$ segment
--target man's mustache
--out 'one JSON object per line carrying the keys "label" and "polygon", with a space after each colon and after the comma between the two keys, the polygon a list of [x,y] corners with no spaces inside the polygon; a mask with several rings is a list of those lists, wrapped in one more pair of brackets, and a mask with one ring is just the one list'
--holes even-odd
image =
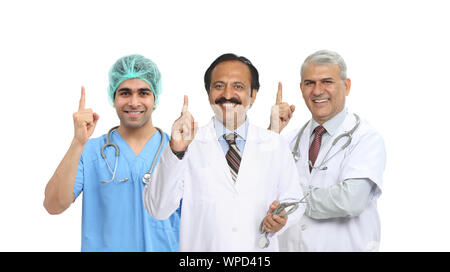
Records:
{"label": "man's mustache", "polygon": [[216,105],[217,104],[221,104],[229,102],[230,103],[238,104],[238,105],[242,104],[242,102],[236,98],[227,99],[223,97],[222,97],[220,98],[219,98],[214,101]]}

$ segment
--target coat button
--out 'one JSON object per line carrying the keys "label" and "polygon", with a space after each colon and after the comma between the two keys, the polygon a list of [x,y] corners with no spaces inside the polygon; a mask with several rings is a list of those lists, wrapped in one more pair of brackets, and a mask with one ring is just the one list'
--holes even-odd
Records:
{"label": "coat button", "polygon": [[233,232],[237,232],[239,230],[235,227],[233,227],[232,230]]}
{"label": "coat button", "polygon": [[301,224],[301,230],[304,231],[308,228],[307,227],[304,223],[302,226]]}

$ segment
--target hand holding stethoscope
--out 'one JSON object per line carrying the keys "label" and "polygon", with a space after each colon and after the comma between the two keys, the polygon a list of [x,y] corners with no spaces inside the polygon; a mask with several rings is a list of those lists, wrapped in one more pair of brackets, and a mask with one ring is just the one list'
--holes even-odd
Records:
{"label": "hand holding stethoscope", "polygon": [[[274,201],[269,208],[269,211],[266,216],[262,221],[259,228],[260,234],[262,234],[258,241],[258,246],[263,249],[268,247],[270,244],[269,233],[273,233],[279,231],[285,225],[287,220],[287,216],[297,210],[300,204],[306,204],[305,199],[309,196],[309,192],[298,201],[290,202],[285,202],[281,203],[277,201]],[[270,219],[279,223],[275,225],[272,223],[270,223]]]}
{"label": "hand holding stethoscope", "polygon": [[[261,229],[260,231],[272,232],[273,233],[278,232],[283,227],[284,227],[287,221],[287,217],[283,215],[286,213],[284,207],[280,207],[280,202],[275,200],[272,203],[269,207],[269,211],[268,211],[266,216],[263,220],[260,227]],[[279,212],[275,212],[278,211],[279,209]]]}
{"label": "hand holding stethoscope", "polygon": [[92,135],[96,126],[97,122],[100,116],[91,109],[85,109],[85,89],[82,85],[81,90],[81,96],[78,111],[73,114],[74,126],[74,139],[84,146],[85,144]]}

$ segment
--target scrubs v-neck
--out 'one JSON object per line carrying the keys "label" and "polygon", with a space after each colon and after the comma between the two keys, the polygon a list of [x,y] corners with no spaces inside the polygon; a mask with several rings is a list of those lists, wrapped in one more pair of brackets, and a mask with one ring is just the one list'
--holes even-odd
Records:
{"label": "scrubs v-neck", "polygon": [[[140,153],[136,156],[125,140],[120,135],[117,131],[113,131],[109,140],[118,146],[120,151],[117,164],[116,179],[108,183],[101,183],[102,180],[111,181],[112,174],[100,153],[101,148],[106,142],[106,134],[98,138],[90,139],[86,144],[81,157],[74,186],[74,193],[77,198],[83,191],[82,224],[82,251],[178,251],[179,235],[180,208],[165,220],[156,220],[146,211],[143,205],[142,194],[145,185],[142,181],[142,177],[150,168],[161,141],[161,135],[158,130],[147,143]],[[115,159],[115,151],[113,147],[106,147],[105,154],[111,168],[114,169]],[[165,134],[163,150],[169,140],[169,136]],[[124,182],[118,182],[126,178],[129,179]]]}

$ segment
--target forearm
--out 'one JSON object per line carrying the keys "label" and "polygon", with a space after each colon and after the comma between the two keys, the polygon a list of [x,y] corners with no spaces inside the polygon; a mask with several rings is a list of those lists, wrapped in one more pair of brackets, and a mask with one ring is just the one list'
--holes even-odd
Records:
{"label": "forearm", "polygon": [[143,197],[144,205],[148,212],[155,218],[161,220],[166,219],[178,208],[182,195],[183,178],[186,166],[186,158],[180,159],[175,156],[168,145],[163,151],[159,162],[152,176],[151,182],[144,188]]}
{"label": "forearm", "polygon": [[325,219],[345,217],[355,217],[362,213],[369,203],[373,183],[368,179],[349,179],[335,185],[325,188],[312,187],[308,189],[309,195],[307,198],[307,206],[305,212],[305,214],[314,219]]}
{"label": "forearm", "polygon": [[75,198],[73,191],[77,171],[80,158],[83,151],[84,145],[74,140],[73,140],[67,152],[55,171],[48,183],[45,189],[45,193],[44,206],[50,214],[59,214],[68,208]]}
{"label": "forearm", "polygon": [[[291,152],[286,145],[285,151],[286,149],[285,161],[281,164],[284,166],[284,170],[282,174],[282,178],[283,184],[281,188],[283,193],[279,198],[280,202],[294,203],[300,201],[306,193],[303,189],[299,181],[298,171],[296,166],[292,158]],[[303,215],[305,210],[305,204],[299,203],[293,213],[289,214],[286,224],[278,233],[279,235],[291,226],[296,224]],[[291,206],[285,210],[294,209],[295,206]]]}

